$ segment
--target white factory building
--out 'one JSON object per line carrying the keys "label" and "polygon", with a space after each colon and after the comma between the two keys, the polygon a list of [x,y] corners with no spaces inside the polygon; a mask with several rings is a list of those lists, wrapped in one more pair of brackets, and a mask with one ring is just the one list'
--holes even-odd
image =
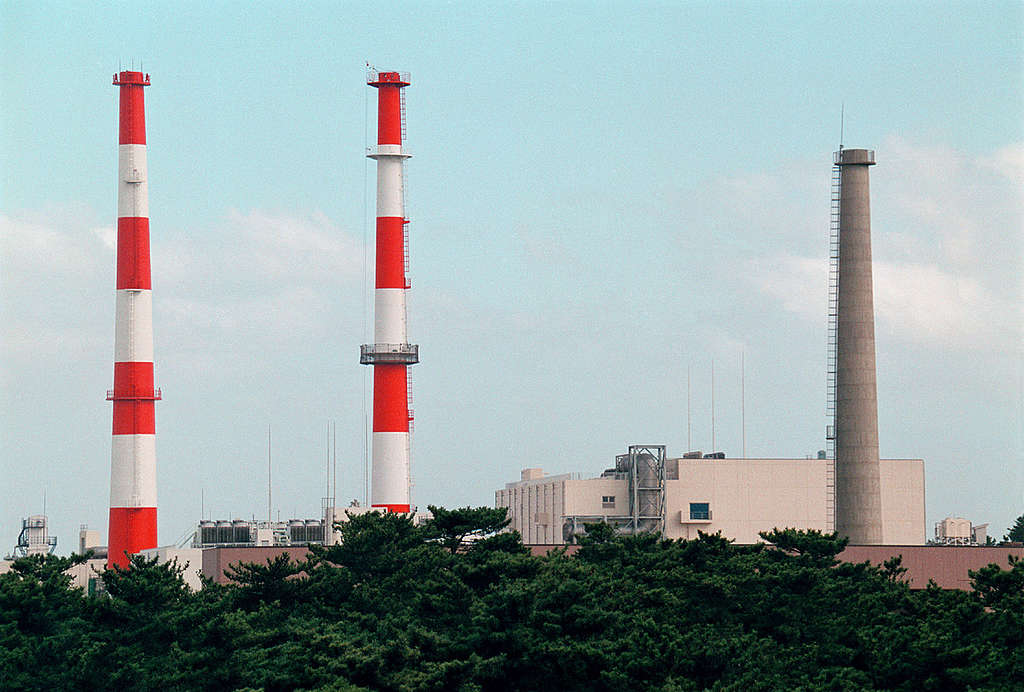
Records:
{"label": "white factory building", "polygon": [[[541,468],[524,468],[521,479],[496,492],[496,506],[509,508],[512,529],[519,531],[527,545],[571,543],[573,534],[582,533],[584,523],[606,521],[624,532],[660,530],[666,538],[696,538],[698,531],[721,534],[743,545],[760,541],[758,532],[777,528],[817,529],[827,533],[835,530],[835,491],[834,460],[818,458],[774,459],[725,458],[721,453],[713,456],[689,453],[680,458],[665,458],[664,446],[631,446],[629,454],[617,456],[615,466],[590,479],[574,474],[546,475]],[[889,545],[922,545],[926,543],[924,464],[922,459],[880,459],[883,543]]]}

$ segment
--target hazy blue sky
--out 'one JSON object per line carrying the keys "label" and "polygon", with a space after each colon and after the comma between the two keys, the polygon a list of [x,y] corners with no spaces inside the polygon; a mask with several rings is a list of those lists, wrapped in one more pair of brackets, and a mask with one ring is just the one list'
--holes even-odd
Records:
{"label": "hazy blue sky", "polygon": [[824,446],[829,171],[845,103],[845,145],[877,150],[872,182],[881,455],[925,458],[928,525],[950,514],[990,523],[997,536],[1024,510],[1024,282],[1024,3],[251,3],[235,2],[30,3],[0,0],[0,371],[0,552],[12,548],[23,517],[46,508],[64,551],[74,547],[81,522],[106,531],[112,384],[117,153],[117,89],[109,82],[119,67],[142,66],[154,83],[146,92],[156,353],[160,542],[177,541],[200,519],[201,496],[213,517],[265,515],[266,426],[274,426],[274,512],[318,517],[324,489],[325,423],[337,421],[339,499],[362,498],[368,369],[358,365],[358,345],[371,339],[373,167],[362,155],[373,129],[374,91],[365,86],[364,63],[412,72],[408,103],[411,258],[410,339],[420,344],[422,363],[414,368],[413,500],[418,504],[481,505],[525,466],[597,474],[631,443],[666,443],[671,456],[687,448],[687,368],[691,373],[691,447],[711,448],[710,366],[715,359],[715,445],[735,457],[741,454],[740,357],[745,354],[747,456],[805,456]]}

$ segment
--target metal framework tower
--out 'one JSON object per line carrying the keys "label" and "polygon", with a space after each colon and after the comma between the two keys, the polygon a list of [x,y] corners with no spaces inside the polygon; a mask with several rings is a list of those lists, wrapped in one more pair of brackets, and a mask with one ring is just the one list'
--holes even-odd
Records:
{"label": "metal framework tower", "polygon": [[154,386],[152,308],[145,117],[143,88],[150,85],[150,76],[141,72],[123,71],[113,76],[113,84],[120,89],[118,205],[114,387],[107,391],[107,399],[113,402],[113,415],[108,566],[129,564],[127,555],[157,546],[157,517],[155,427],[155,401],[161,399],[161,391]]}
{"label": "metal framework tower", "polygon": [[410,512],[410,422],[408,366],[419,362],[418,346],[407,341],[406,291],[410,286],[408,279],[408,234],[404,203],[404,162],[410,156],[402,151],[405,128],[404,88],[410,84],[408,73],[370,71],[367,84],[378,89],[378,120],[377,145],[367,156],[377,161],[377,204],[374,326],[374,343],[361,346],[360,364],[373,365],[372,488],[370,505],[392,512]]}
{"label": "metal framework tower", "polygon": [[629,471],[630,512],[632,521],[633,533],[649,532],[653,531],[663,533],[665,524],[665,471],[666,449],[664,445],[634,445],[629,447],[628,461]]}
{"label": "metal framework tower", "polygon": [[838,253],[835,263],[834,315],[830,312],[830,346],[834,345],[834,361],[830,358],[830,382],[833,386],[829,403],[834,403],[834,426],[835,472],[835,528],[840,535],[847,536],[853,544],[883,544],[877,408],[869,184],[869,167],[875,163],[874,151],[862,149],[841,149],[835,154],[834,163],[838,170],[833,181],[838,183],[838,208],[834,210],[838,223],[838,236],[833,253]]}
{"label": "metal framework tower", "polygon": [[617,455],[614,467],[601,476],[628,480],[628,514],[590,515],[564,515],[562,531],[564,541],[571,542],[574,536],[582,534],[586,523],[604,522],[610,524],[620,533],[635,534],[650,532],[664,533],[666,517],[666,449],[665,445],[629,445],[628,454]]}

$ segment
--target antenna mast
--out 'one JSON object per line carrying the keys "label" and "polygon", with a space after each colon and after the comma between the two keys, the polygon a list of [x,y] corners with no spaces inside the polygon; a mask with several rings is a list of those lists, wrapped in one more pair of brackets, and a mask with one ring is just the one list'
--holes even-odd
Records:
{"label": "antenna mast", "polygon": [[688,363],[687,370],[687,452],[692,451],[691,432],[691,393],[690,366]]}
{"label": "antenna mast", "polygon": [[841,123],[839,143],[839,148],[840,152],[843,148],[844,134],[845,106],[845,103],[841,103]]}
{"label": "antenna mast", "polygon": [[272,512],[271,508],[272,504],[271,464],[271,425],[268,423],[268,485],[267,494],[268,522],[272,522]]}
{"label": "antenna mast", "polygon": [[742,454],[744,459],[747,459],[745,437],[745,353],[741,350],[741,422],[742,444]]}
{"label": "antenna mast", "polygon": [[714,360],[712,357],[711,364],[711,451],[716,452],[715,439],[715,395],[714,384]]}

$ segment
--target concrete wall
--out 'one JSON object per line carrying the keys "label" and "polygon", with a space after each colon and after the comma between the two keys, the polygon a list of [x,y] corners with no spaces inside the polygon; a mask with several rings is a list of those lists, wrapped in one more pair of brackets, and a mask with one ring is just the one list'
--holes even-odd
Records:
{"label": "concrete wall", "polygon": [[[698,530],[711,534],[718,531],[740,543],[754,543],[760,540],[757,532],[777,527],[794,527],[827,531],[826,500],[826,472],[829,461],[814,459],[727,459],[723,460],[679,459],[679,479],[666,481],[666,536],[670,538],[696,538]],[[689,516],[690,503],[707,502],[711,513],[711,520],[692,520]]]}
{"label": "concrete wall", "polygon": [[[850,546],[837,556],[840,561],[854,563],[870,562],[876,566],[897,555],[902,556],[902,566],[908,569],[902,579],[913,589],[922,589],[927,587],[929,580],[933,580],[940,588],[970,590],[969,570],[976,570],[992,563],[1008,570],[1010,555],[1024,559],[1024,547],[925,546],[921,545],[907,546]],[[579,545],[534,545],[529,548],[534,556],[544,555],[554,549],[564,547],[569,555],[574,555],[579,549]]]}
{"label": "concrete wall", "polygon": [[72,578],[72,582],[74,586],[81,588],[88,593],[90,579],[98,579],[100,574],[106,569],[107,558],[95,558],[78,565],[72,566],[68,571]]}
{"label": "concrete wall", "polygon": [[207,548],[202,551],[202,574],[218,583],[224,584],[231,581],[225,573],[226,568],[241,562],[265,564],[283,554],[287,554],[293,561],[304,560],[309,553],[308,548],[304,546],[294,547],[270,546],[266,547],[220,548]]}
{"label": "concrete wall", "polygon": [[878,566],[895,555],[902,555],[902,566],[908,570],[903,579],[914,589],[926,589],[929,579],[933,580],[943,589],[971,589],[968,570],[977,570],[991,563],[997,564],[1004,569],[1009,569],[1009,555],[1024,559],[1024,547],[936,546],[894,546],[850,546],[837,557],[842,561],[858,563],[866,561]]}
{"label": "concrete wall", "polygon": [[172,547],[161,547],[143,550],[139,553],[150,559],[155,557],[159,564],[174,561],[180,566],[185,568],[182,574],[184,581],[194,592],[201,588],[201,579],[203,560],[203,548],[180,548]]}
{"label": "concrete wall", "polygon": [[565,510],[566,496],[566,483],[571,478],[568,474],[556,476],[543,477],[541,469],[524,469],[522,481],[508,484],[504,490],[497,491],[495,499],[496,507],[507,507],[512,520],[511,528],[519,531],[526,543],[559,543],[563,542],[562,529],[562,519],[567,514]]}
{"label": "concrete wall", "polygon": [[925,512],[925,492],[924,461],[919,459],[881,459],[880,464],[880,472],[882,525],[884,545],[924,545],[927,541],[927,530]]}
{"label": "concrete wall", "polygon": [[[611,478],[595,478],[584,480],[570,480],[565,482],[566,493],[565,498],[565,515],[584,515],[611,516],[627,514],[629,510],[628,481]],[[602,502],[604,497],[614,497],[614,502]]]}

